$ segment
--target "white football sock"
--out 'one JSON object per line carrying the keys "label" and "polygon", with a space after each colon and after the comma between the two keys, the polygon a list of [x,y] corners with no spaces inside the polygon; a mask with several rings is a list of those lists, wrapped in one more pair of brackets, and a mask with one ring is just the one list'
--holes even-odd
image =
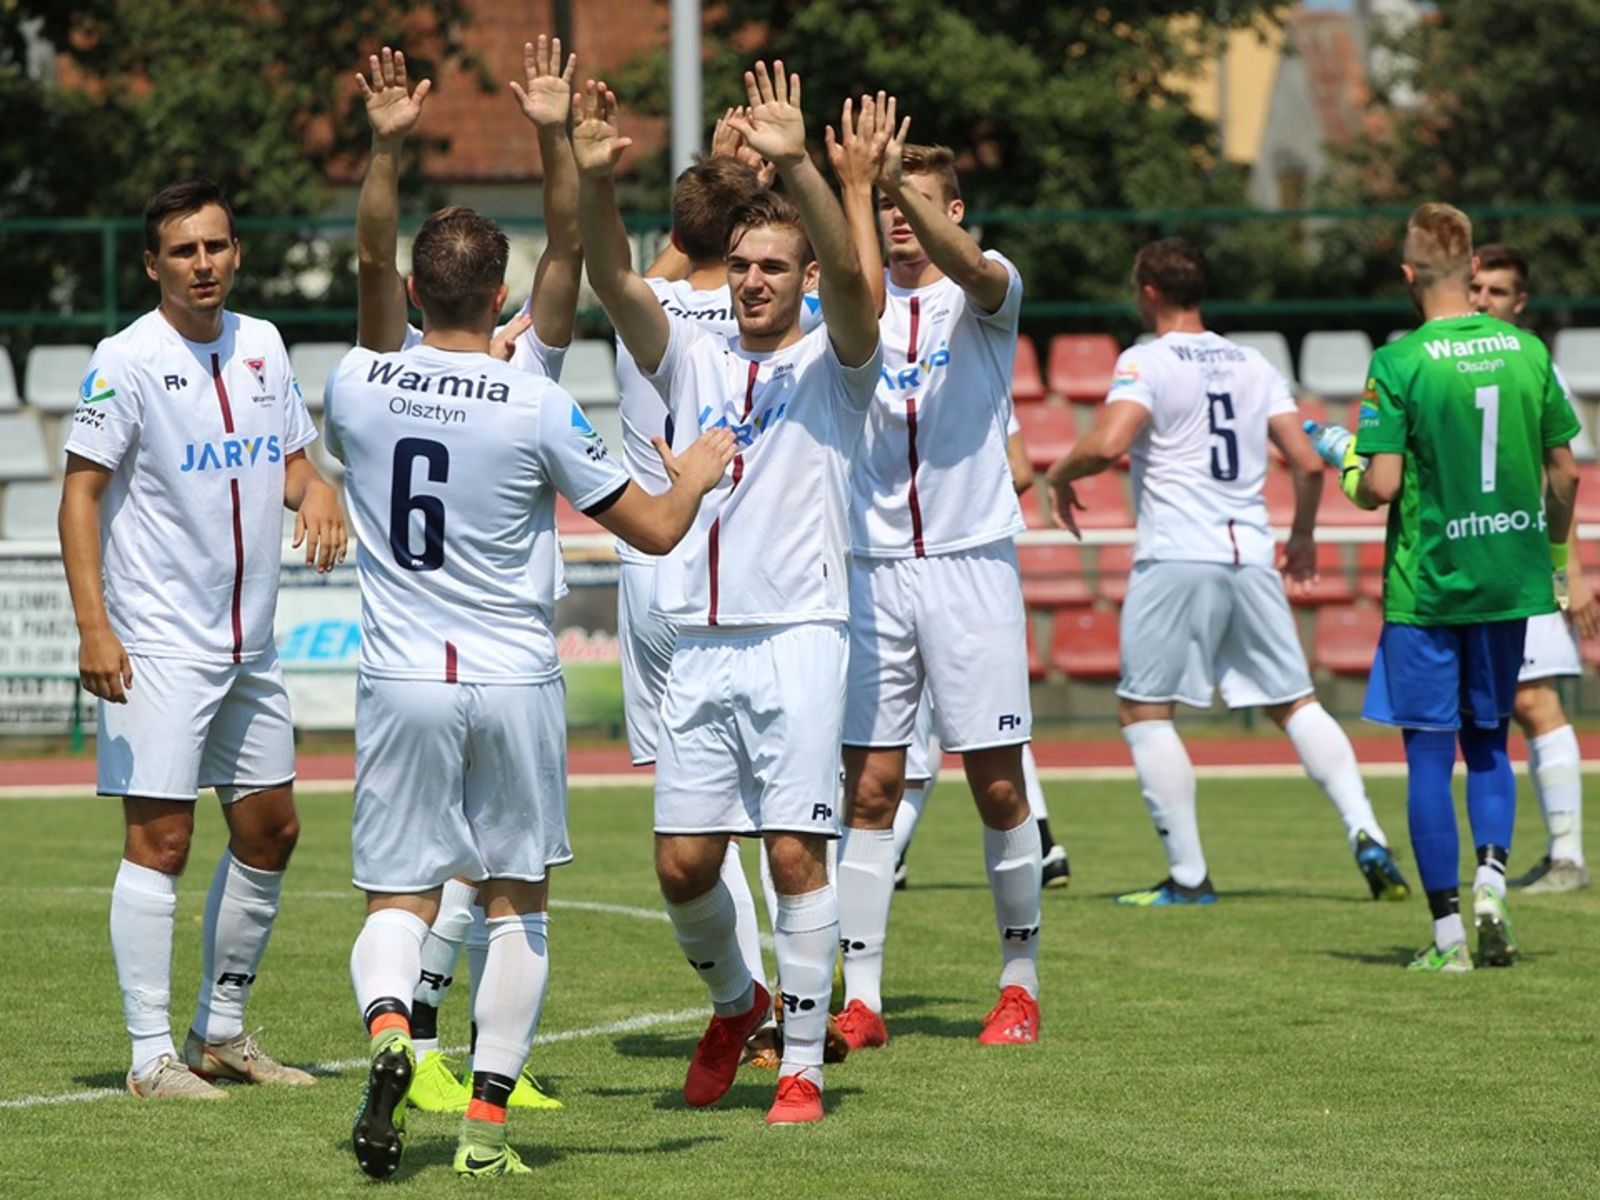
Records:
{"label": "white football sock", "polygon": [[1480,864],[1475,868],[1474,881],[1474,888],[1487,887],[1495,891],[1504,899],[1507,893],[1507,882],[1503,864],[1498,865]]}
{"label": "white football sock", "polygon": [[145,1074],[163,1054],[177,1056],[170,1029],[170,976],[177,878],[123,859],[114,884],[110,912],[110,935],[128,1031],[132,1040],[132,1072],[135,1077]]}
{"label": "white football sock", "polygon": [[897,861],[908,850],[923,813],[930,788],[922,787],[906,787],[895,813],[893,829],[895,857]]}
{"label": "white football sock", "polygon": [[[421,949],[419,977],[413,996],[413,1014],[419,1004],[437,1011],[442,1006],[450,991],[463,942],[473,922],[472,912],[477,894],[477,885],[451,879],[443,886],[439,910]],[[418,1060],[438,1048],[438,1037],[413,1037]]]}
{"label": "white football sock", "polygon": [[397,1000],[404,1003],[409,1018],[411,1000],[420,969],[421,946],[428,933],[428,925],[417,915],[398,908],[388,908],[369,913],[352,949],[350,964],[353,985],[364,1023],[370,1023],[372,1005],[384,1000]]}
{"label": "white football sock", "polygon": [[1035,998],[1039,992],[1037,962],[1041,915],[1042,866],[1041,841],[1037,823],[1030,817],[1014,828],[1005,831],[983,827],[984,858],[993,898],[1002,955],[1001,987],[1022,986]]}
{"label": "white football sock", "polygon": [[1445,917],[1434,920],[1434,944],[1442,950],[1465,941],[1466,937],[1462,918],[1459,913],[1453,913]]}
{"label": "white football sock", "polygon": [[846,1003],[858,1000],[876,1013],[882,1011],[881,986],[884,947],[892,897],[896,852],[896,838],[893,830],[846,828],[841,841],[836,879],[839,937],[842,948]]}
{"label": "white football sock", "polygon": [[737,917],[732,897],[725,882],[719,878],[717,884],[705,894],[683,904],[665,903],[679,945],[708,988],[715,1012],[722,1016],[735,1016],[749,1011],[753,1000],[754,981],[740,952],[736,925]]}
{"label": "white football sock", "polygon": [[536,1032],[549,980],[548,914],[537,913],[487,919],[488,943],[482,985],[473,994],[473,1014],[478,1033],[472,1070],[515,1078],[520,1074]]}
{"label": "white football sock", "polygon": [[834,965],[840,935],[838,906],[834,886],[830,884],[809,893],[779,896],[779,914],[774,936],[781,991],[776,1003],[784,1004],[784,1043],[779,1077],[800,1074],[821,1088],[823,1054]]}
{"label": "white football sock", "polygon": [[1313,701],[1294,711],[1284,727],[1308,775],[1325,793],[1335,806],[1346,828],[1348,838],[1353,849],[1358,833],[1363,832],[1382,845],[1387,846],[1387,838],[1378,823],[1365,789],[1351,743],[1342,728],[1318,702]]}
{"label": "white football sock", "polygon": [[468,967],[471,992],[475,997],[479,990],[485,968],[488,942],[488,934],[485,909],[475,903],[470,910],[471,922],[467,932],[464,944]]}
{"label": "white football sock", "polygon": [[1035,757],[1030,744],[1023,744],[1022,749],[1022,769],[1026,795],[1031,815],[1035,821],[1048,821],[1049,815],[1043,787]]}
{"label": "white football sock", "polygon": [[219,1043],[243,1034],[244,1008],[266,949],[278,909],[284,872],[253,869],[225,851],[214,875],[205,908],[202,931],[203,971],[194,1029],[206,1042]]}
{"label": "white football sock", "polygon": [[1169,862],[1169,875],[1175,883],[1195,888],[1207,877],[1207,867],[1199,839],[1195,803],[1196,783],[1193,767],[1183,743],[1171,720],[1147,720],[1124,726],[1122,733],[1131,750],[1139,783],[1154,826],[1163,843]]}
{"label": "white football sock", "polygon": [[1569,724],[1528,740],[1530,773],[1547,829],[1549,840],[1547,853],[1552,860],[1567,860],[1583,865],[1585,861],[1582,844],[1581,825],[1582,797],[1581,756],[1575,731]]}
{"label": "white football sock", "polygon": [[[736,930],[741,955],[752,978],[759,980],[766,978],[762,959],[759,927],[754,898],[742,866],[739,839],[730,837],[720,876],[731,896],[736,916]],[[758,855],[762,851],[758,843]]]}

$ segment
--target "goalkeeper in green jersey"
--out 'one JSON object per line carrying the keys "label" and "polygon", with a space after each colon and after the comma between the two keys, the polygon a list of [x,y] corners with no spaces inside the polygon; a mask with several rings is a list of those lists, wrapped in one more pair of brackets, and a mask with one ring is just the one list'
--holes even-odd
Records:
{"label": "goalkeeper in green jersey", "polygon": [[1411,839],[1434,920],[1434,940],[1411,964],[1415,970],[1457,971],[1471,969],[1458,897],[1459,845],[1451,787],[1457,740],[1468,766],[1467,803],[1478,863],[1472,898],[1480,965],[1511,965],[1517,953],[1505,906],[1505,868],[1513,825],[1515,785],[1507,754],[1507,738],[1528,618],[1555,611],[1565,601],[1568,542],[1578,471],[1568,443],[1580,429],[1542,342],[1524,330],[1473,311],[1468,291],[1474,265],[1470,220],[1452,205],[1432,203],[1419,206],[1408,222],[1402,270],[1425,320],[1418,329],[1374,353],[1356,435],[1345,455],[1344,490],[1362,508],[1390,504],[1385,561],[1384,626],[1365,700],[1365,717],[1404,729]]}

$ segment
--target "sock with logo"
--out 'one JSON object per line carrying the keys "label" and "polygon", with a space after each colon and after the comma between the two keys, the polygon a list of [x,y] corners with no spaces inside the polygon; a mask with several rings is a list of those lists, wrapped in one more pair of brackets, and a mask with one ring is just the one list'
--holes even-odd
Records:
{"label": "sock with logo", "polygon": [[1476,848],[1477,866],[1474,878],[1474,889],[1488,887],[1504,898],[1507,890],[1506,876],[1509,853],[1506,847],[1487,844]]}
{"label": "sock with logo", "polygon": [[1002,956],[1000,987],[1021,986],[1036,998],[1039,990],[1037,963],[1041,916],[1042,858],[1038,826],[1030,817],[1009,831],[983,827],[984,858],[993,898]]}
{"label": "sock with logo", "polygon": [[846,827],[841,840],[837,874],[837,910],[842,952],[846,1003],[858,1000],[876,1013],[882,1011],[881,988],[884,947],[892,897],[896,854],[895,831]]}
{"label": "sock with logo", "polygon": [[784,1006],[784,1034],[780,1078],[798,1074],[821,1088],[823,1055],[834,966],[840,938],[839,911],[834,886],[830,884],[807,893],[779,896],[779,914],[774,937],[781,993],[776,1002]]}
{"label": "sock with logo", "polygon": [[443,886],[438,913],[422,946],[419,979],[414,992],[411,1011],[413,1039],[418,1060],[438,1049],[437,1021],[438,1011],[449,994],[463,942],[473,922],[472,913],[477,893],[477,885],[452,879]]}
{"label": "sock with logo", "polygon": [[110,911],[110,937],[123,1003],[126,1024],[132,1043],[131,1073],[137,1078],[147,1073],[163,1055],[177,1056],[170,1029],[170,975],[177,878],[123,859],[120,864],[112,892]]}
{"label": "sock with logo", "polygon": [[1466,805],[1475,848],[1494,848],[1498,853],[1497,865],[1485,865],[1481,856],[1475,886],[1488,885],[1503,894],[1505,887],[1505,856],[1511,847],[1515,808],[1516,784],[1507,749],[1510,723],[1508,718],[1489,730],[1465,724],[1459,732],[1460,745],[1467,769]]}
{"label": "sock with logo", "polygon": [[735,909],[736,930],[741,955],[752,978],[761,980],[764,976],[759,927],[754,898],[742,866],[740,845],[738,838],[730,838],[721,873],[721,879],[728,890]]}
{"label": "sock with logo", "polygon": [[1549,840],[1547,854],[1553,860],[1584,864],[1581,830],[1582,795],[1581,758],[1577,737],[1571,725],[1564,726],[1528,740],[1530,773],[1544,819]]}
{"label": "sock with logo", "polygon": [[494,1160],[506,1146],[506,1121],[509,1099],[521,1070],[521,1062],[508,1073],[474,1069],[472,1075],[472,1095],[459,1133],[459,1144],[467,1150],[468,1167],[487,1166],[489,1161],[479,1162],[475,1159]]}
{"label": "sock with logo", "polygon": [[737,929],[737,917],[732,897],[724,881],[719,879],[716,885],[705,894],[683,904],[665,903],[679,945],[708,988],[715,1012],[721,1016],[735,1016],[748,1012],[754,1000],[754,981],[740,952]]}
{"label": "sock with logo", "polygon": [[1364,832],[1381,845],[1388,846],[1387,838],[1377,821],[1363,782],[1353,748],[1345,732],[1320,703],[1314,701],[1299,707],[1283,726],[1308,775],[1334,804],[1345,827],[1350,845],[1354,848],[1358,834]]}
{"label": "sock with logo", "polygon": [[203,971],[194,1030],[208,1043],[224,1042],[243,1034],[244,1007],[268,943],[278,909],[284,872],[255,869],[240,862],[226,850],[214,875],[206,903],[202,927]]}
{"label": "sock with logo", "polygon": [[1442,950],[1464,942],[1466,938],[1464,927],[1459,909],[1459,890],[1452,886],[1438,891],[1428,892],[1427,896],[1434,927],[1434,944]]}
{"label": "sock with logo", "polygon": [[1122,731],[1133,757],[1139,784],[1156,831],[1161,838],[1169,861],[1169,878],[1184,887],[1198,887],[1207,877],[1207,866],[1199,838],[1196,813],[1196,782],[1192,763],[1172,720],[1145,720],[1125,726]]}
{"label": "sock with logo", "polygon": [[548,916],[543,912],[487,919],[489,942],[482,985],[473,997],[473,1016],[477,1032],[473,1054],[474,1081],[483,1073],[516,1079],[529,1052],[538,1024],[549,981]]}
{"label": "sock with logo", "polygon": [[399,908],[385,908],[369,913],[352,949],[350,967],[356,998],[370,1035],[375,1037],[391,1028],[401,1028],[410,1037],[410,1002],[420,970],[421,947],[429,926],[417,915]]}
{"label": "sock with logo", "polygon": [[1430,894],[1455,890],[1459,885],[1459,837],[1451,788],[1456,748],[1456,736],[1448,731],[1405,729],[1403,734],[1407,764],[1407,807],[1412,846],[1424,892]]}

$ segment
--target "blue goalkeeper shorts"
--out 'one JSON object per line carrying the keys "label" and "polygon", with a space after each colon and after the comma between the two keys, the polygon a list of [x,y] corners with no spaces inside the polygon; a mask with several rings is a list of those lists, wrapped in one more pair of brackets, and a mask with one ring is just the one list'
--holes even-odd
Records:
{"label": "blue goalkeeper shorts", "polygon": [[1465,722],[1480,728],[1494,728],[1511,715],[1523,658],[1526,618],[1506,621],[1448,626],[1421,626],[1385,623],[1365,696],[1363,715],[1367,720],[1409,729],[1457,731]]}

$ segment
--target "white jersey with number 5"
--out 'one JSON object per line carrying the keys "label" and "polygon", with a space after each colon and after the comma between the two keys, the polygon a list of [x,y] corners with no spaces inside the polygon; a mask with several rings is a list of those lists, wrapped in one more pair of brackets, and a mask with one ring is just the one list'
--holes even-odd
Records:
{"label": "white jersey with number 5", "polygon": [[1134,560],[1190,560],[1273,566],[1276,553],[1262,493],[1268,462],[1268,420],[1297,410],[1286,380],[1257,352],[1209,331],[1197,334],[1169,333],[1152,342],[1127,349],[1118,360],[1107,404],[1127,400],[1145,407],[1151,415],[1130,449],[1137,532]]}
{"label": "white jersey with number 5", "polygon": [[479,353],[446,351],[423,345],[386,355],[358,348],[345,357],[327,384],[328,447],[347,465],[346,488],[359,545],[357,564],[362,596],[361,670],[369,676],[467,683],[534,683],[557,677],[560,669],[553,634],[557,546],[554,513],[557,490],[581,511],[600,512],[626,488],[627,476],[610,457],[576,401],[555,383]]}

